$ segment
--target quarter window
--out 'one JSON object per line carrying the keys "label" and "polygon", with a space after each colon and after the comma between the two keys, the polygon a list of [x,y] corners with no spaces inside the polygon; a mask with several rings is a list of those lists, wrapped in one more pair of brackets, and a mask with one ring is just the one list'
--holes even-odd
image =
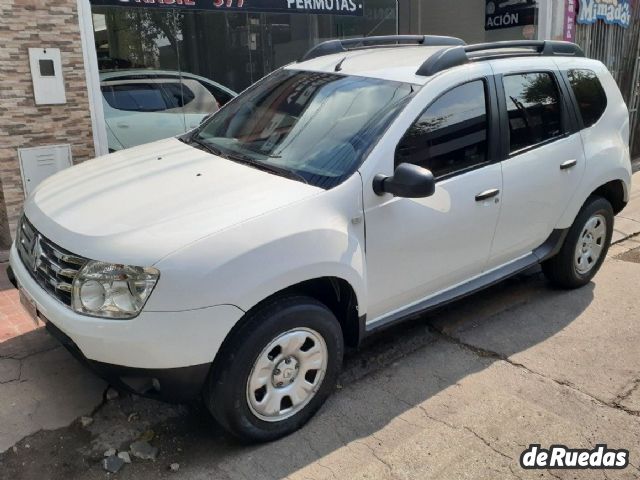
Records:
{"label": "quarter window", "polygon": [[224,105],[234,98],[231,94],[210,84],[200,81],[201,84],[213,95],[220,107]]}
{"label": "quarter window", "polygon": [[172,82],[159,83],[166,96],[167,109],[184,107],[195,99],[195,95],[192,90],[187,87],[184,83]]}
{"label": "quarter window", "polygon": [[487,115],[485,86],[484,81],[479,80],[456,87],[443,95],[427,108],[419,118],[409,129],[399,144],[396,153],[396,165],[400,163],[412,163],[431,170],[435,178],[440,178],[487,162]]}
{"label": "quarter window", "polygon": [[606,109],[607,101],[605,92],[597,76],[593,71],[587,70],[569,70],[568,75],[572,89],[576,98],[583,121],[584,127],[587,128],[595,124],[600,118]]}
{"label": "quarter window", "polygon": [[542,143],[559,136],[563,133],[561,104],[557,84],[550,73],[528,73],[522,74],[505,76],[503,80],[508,114],[510,141],[510,153]]}

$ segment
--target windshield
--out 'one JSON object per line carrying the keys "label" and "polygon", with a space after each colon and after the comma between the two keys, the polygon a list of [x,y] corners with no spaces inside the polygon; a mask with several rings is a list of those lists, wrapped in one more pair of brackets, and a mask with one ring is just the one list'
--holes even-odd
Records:
{"label": "windshield", "polygon": [[370,78],[304,71],[280,70],[252,87],[217,113],[194,133],[192,140],[223,156],[275,172],[287,173],[291,177],[326,189],[334,187],[346,179],[357,169],[388,126],[413,94],[414,89],[410,84]]}

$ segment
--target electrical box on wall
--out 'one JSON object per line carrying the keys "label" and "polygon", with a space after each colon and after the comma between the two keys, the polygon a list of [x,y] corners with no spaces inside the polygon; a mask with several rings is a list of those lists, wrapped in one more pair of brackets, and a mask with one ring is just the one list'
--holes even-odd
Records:
{"label": "electrical box on wall", "polygon": [[65,168],[72,166],[72,158],[70,145],[66,144],[64,145],[55,145],[39,147],[25,148],[19,148],[18,152],[25,196],[29,195],[35,188],[38,184],[50,176]]}
{"label": "electrical box on wall", "polygon": [[66,97],[62,72],[61,58],[60,49],[54,48],[29,48],[29,58],[35,101],[36,105],[61,104],[66,103]]}

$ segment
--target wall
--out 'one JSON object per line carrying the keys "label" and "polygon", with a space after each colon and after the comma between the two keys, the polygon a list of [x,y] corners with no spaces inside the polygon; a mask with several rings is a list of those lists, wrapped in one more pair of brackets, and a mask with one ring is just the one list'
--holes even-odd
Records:
{"label": "wall", "polygon": [[575,42],[582,46],[586,56],[599,60],[606,65],[617,83],[630,112],[630,143],[632,159],[640,156],[640,83],[640,58],[638,54],[640,50],[640,2],[635,1],[632,5],[630,24],[628,28],[613,24],[609,25],[601,21],[591,24],[578,24],[575,31]]}
{"label": "wall", "polygon": [[[92,136],[92,130],[78,23],[76,0],[58,0],[54,2],[43,0],[0,0],[0,190],[0,250],[8,248],[8,234],[14,231],[24,199],[17,148],[66,143],[71,143],[74,163],[94,156]],[[28,47],[39,47],[60,48],[66,91],[67,105],[35,106],[28,57]]]}

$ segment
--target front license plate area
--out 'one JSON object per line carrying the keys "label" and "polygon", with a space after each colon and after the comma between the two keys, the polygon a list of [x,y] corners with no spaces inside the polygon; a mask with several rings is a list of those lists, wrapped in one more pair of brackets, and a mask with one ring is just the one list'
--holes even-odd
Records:
{"label": "front license plate area", "polygon": [[36,304],[32,297],[19,285],[19,294],[20,302],[33,321],[36,326],[39,326],[38,316],[38,312]]}

